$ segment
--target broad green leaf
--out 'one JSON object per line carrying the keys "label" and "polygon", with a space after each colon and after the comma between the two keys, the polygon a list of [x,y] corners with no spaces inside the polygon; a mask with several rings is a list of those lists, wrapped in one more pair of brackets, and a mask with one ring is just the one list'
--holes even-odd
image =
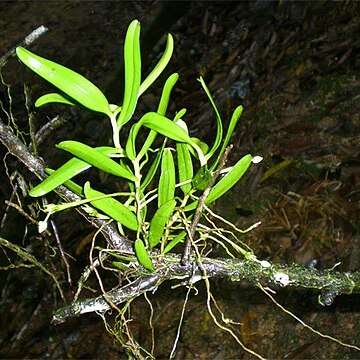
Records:
{"label": "broad green leaf", "polygon": [[[252,156],[248,154],[241,158],[223,178],[213,187],[205,201],[205,204],[208,205],[219,198],[225,193],[233,187],[241,178],[244,174],[248,168],[252,160]],[[196,201],[184,207],[184,211],[192,210],[196,208],[198,201]]]}
{"label": "broad green leaf", "polygon": [[35,103],[35,107],[40,107],[46,104],[53,103],[61,103],[74,106],[77,104],[70,98],[58,93],[50,93],[39,97]]}
{"label": "broad green leaf", "polygon": [[217,128],[216,137],[214,141],[213,147],[211,149],[206,155],[206,159],[207,159],[211,158],[219,146],[221,142],[223,134],[222,121],[218,110],[210,92],[205,83],[202,77],[201,76],[198,80],[201,84],[209,100],[212,105],[216,115],[217,124]]}
{"label": "broad green leaf", "polygon": [[155,269],[151,260],[149,254],[148,254],[144,244],[141,239],[137,239],[134,244],[135,250],[136,255],[139,262],[142,266],[151,271],[154,271]]}
{"label": "broad green leaf", "polygon": [[211,166],[209,171],[214,171],[216,168],[221,158],[222,157],[226,147],[227,147],[234,130],[237,123],[240,118],[243,111],[243,108],[240,104],[234,111],[229,124],[225,138],[223,142],[217,158]]}
{"label": "broad green leaf", "polygon": [[[190,180],[192,180],[193,176],[193,166],[191,156],[187,144],[181,143],[176,143],[177,163],[178,167],[179,181],[181,183]],[[190,192],[192,188],[192,184],[190,183],[185,184],[180,187],[184,194],[185,195]]]}
{"label": "broad green leaf", "polygon": [[173,37],[169,33],[167,37],[167,42],[165,50],[162,56],[157,64],[154,68],[146,78],[141,85],[139,91],[139,96],[144,93],[151,84],[157,79],[169,62],[173,52],[174,44]]}
{"label": "broad green leaf", "polygon": [[127,169],[105,155],[98,152],[93,148],[80,142],[74,141],[68,140],[70,141],[64,141],[56,145],[56,147],[69,152],[93,166],[105,172],[134,181],[136,180],[136,177]]}
{"label": "broad green leaf", "polygon": [[186,236],[186,231],[182,231],[172,239],[165,248],[163,252],[163,254],[165,254],[167,253],[175,247],[178,243],[183,242],[183,241]]}
{"label": "broad green leaf", "polygon": [[[162,93],[157,111],[159,115],[165,116],[169,101],[171,92],[179,77],[178,73],[173,73],[167,80],[164,86]],[[150,132],[143,146],[139,153],[138,158],[141,159],[148,150],[154,141],[158,133],[154,130],[150,130]]]}
{"label": "broad green leaf", "polygon": [[175,185],[176,181],[175,176],[175,169],[173,157],[171,150],[169,148],[165,148],[162,154],[161,165],[161,173],[159,181],[158,192],[158,209],[167,202],[173,199],[175,195]]}
{"label": "broad green leaf", "polygon": [[130,160],[134,160],[136,156],[135,144],[137,135],[141,127],[144,126],[161,134],[176,141],[185,142],[193,146],[195,145],[185,130],[175,123],[169,119],[165,117],[154,112],[147,112],[137,123],[132,126],[126,146],[126,153]]}
{"label": "broad green leaf", "polygon": [[124,44],[124,61],[125,81],[124,96],[122,110],[117,121],[118,126],[121,127],[129,121],[136,107],[137,100],[139,95],[139,90],[141,79],[141,66],[140,43],[140,24],[138,20],[133,20],[130,24],[127,31]]}
{"label": "broad green leaf", "polygon": [[206,165],[203,165],[197,172],[194,177],[192,181],[193,187],[197,190],[199,190],[204,191],[210,184],[212,178],[211,174],[212,173],[208,170]]}
{"label": "broad green leaf", "polygon": [[54,62],[39,56],[22,47],[17,47],[16,52],[18,57],[23,63],[40,76],[58,88],[77,102],[91,110],[103,113],[109,116],[111,115],[109,104],[104,94],[100,90],[100,89],[84,77],[74,71]]}
{"label": "broad green leaf", "polygon": [[[76,158],[72,158],[55,171],[38,185],[29,191],[29,195],[33,197],[37,197],[42,196],[46,194],[55,189],[69,180],[73,177],[88,169],[91,165],[86,162]],[[93,149],[100,154],[107,156],[114,153],[117,153],[119,150],[112,147],[101,147]]]}
{"label": "broad green leaf", "polygon": [[[129,210],[129,209],[116,199],[110,198],[103,198],[105,199],[90,201],[90,204],[97,209],[101,211],[107,215],[111,218],[128,228],[135,231],[138,229],[138,222],[135,214]],[[84,194],[87,199],[103,196],[106,194],[95,190],[91,188],[88,181],[84,186]]]}
{"label": "broad green leaf", "polygon": [[166,225],[174,210],[176,203],[175,199],[172,199],[161,206],[155,213],[150,223],[149,236],[149,244],[151,248],[154,248],[160,241],[165,229]]}

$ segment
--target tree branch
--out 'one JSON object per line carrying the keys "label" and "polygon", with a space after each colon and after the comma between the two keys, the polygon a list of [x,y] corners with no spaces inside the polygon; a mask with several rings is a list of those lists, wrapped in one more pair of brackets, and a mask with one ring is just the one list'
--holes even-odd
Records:
{"label": "tree branch", "polygon": [[[208,277],[219,278],[227,278],[233,281],[250,283],[254,285],[271,286],[276,288],[290,286],[311,289],[320,289],[325,297],[331,292],[334,297],[339,294],[349,294],[360,291],[360,272],[348,273],[342,273],[332,270],[320,271],[314,268],[307,268],[294,264],[289,266],[274,264],[268,267],[263,267],[262,262],[251,259],[247,260],[233,259],[216,259],[206,258],[202,259],[202,270],[199,266],[193,267],[195,263],[185,266],[181,265],[181,255],[166,255],[157,262],[157,268],[154,273],[141,275],[132,282],[118,289],[107,291],[108,297],[115,306],[149,291],[155,291],[163,281],[176,279],[184,281],[184,285],[192,284],[202,279],[205,272]],[[105,312],[112,307],[102,295],[96,298],[81,300],[73,303],[56,311],[53,316],[52,323],[57,324],[63,323],[70,318],[91,312]],[[138,266],[138,273],[144,270]],[[328,305],[324,299],[324,304]]]}

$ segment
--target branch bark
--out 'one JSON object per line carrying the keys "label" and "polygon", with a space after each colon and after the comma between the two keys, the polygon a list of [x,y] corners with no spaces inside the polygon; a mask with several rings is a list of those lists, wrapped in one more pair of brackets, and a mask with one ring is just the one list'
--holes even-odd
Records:
{"label": "branch bark", "polygon": [[[193,284],[205,277],[212,278],[227,278],[232,281],[247,282],[254,285],[270,286],[274,288],[289,286],[311,289],[320,289],[326,305],[330,295],[334,298],[337,294],[351,294],[360,290],[360,272],[349,273],[349,272],[342,273],[331,270],[320,271],[314,268],[308,268],[293,264],[289,266],[278,264],[273,264],[269,267],[264,267],[260,261],[235,259],[209,258],[202,259],[201,269],[198,265],[194,268],[195,261],[188,265],[182,265],[180,255],[166,255],[157,262],[156,272],[141,275],[132,282],[118,289],[110,290],[107,295],[113,304],[118,305],[149,291],[155,292],[160,284],[167,280],[182,280],[184,285]],[[91,312],[106,312],[112,307],[102,295],[96,298],[81,300],[59,309],[53,315],[52,323],[57,324],[64,323],[67,319]],[[142,271],[139,265],[138,274]]]}

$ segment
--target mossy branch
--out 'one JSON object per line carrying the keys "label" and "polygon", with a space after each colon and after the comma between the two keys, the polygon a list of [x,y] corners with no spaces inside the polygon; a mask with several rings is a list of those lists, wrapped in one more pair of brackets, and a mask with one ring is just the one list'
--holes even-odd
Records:
{"label": "mossy branch", "polygon": [[[232,281],[249,283],[255,286],[259,285],[276,288],[282,287],[295,287],[320,290],[324,294],[351,294],[360,290],[360,272],[351,273],[347,272],[342,273],[334,270],[325,270],[321,271],[313,268],[308,268],[295,264],[290,265],[274,264],[269,267],[264,268],[260,261],[235,259],[207,258],[202,259],[202,269],[197,266],[194,270],[193,263],[181,266],[181,255],[167,255],[157,260],[157,268],[154,273],[142,274],[132,282],[118,289],[109,291],[107,295],[116,306],[122,303],[135,298],[148,291],[154,291],[166,280],[177,280],[182,281],[184,285],[191,284],[201,280],[205,271],[209,278],[227,278]],[[77,301],[70,305],[59,309],[55,312],[52,320],[54,324],[64,323],[67,319],[91,312],[107,312],[111,307],[102,295],[95,298]],[[139,265],[138,270],[139,275],[143,270]]]}

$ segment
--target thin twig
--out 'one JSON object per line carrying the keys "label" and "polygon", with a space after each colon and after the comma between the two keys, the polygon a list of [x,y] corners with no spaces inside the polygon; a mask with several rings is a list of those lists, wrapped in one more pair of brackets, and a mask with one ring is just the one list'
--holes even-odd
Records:
{"label": "thin twig", "polygon": [[65,266],[67,275],[67,280],[70,287],[72,287],[72,281],[71,277],[70,266],[68,261],[66,257],[66,255],[61,242],[60,239],[55,222],[52,220],[50,220],[51,226],[53,230],[56,241],[60,252],[61,258]]}
{"label": "thin twig", "polygon": [[[40,179],[42,180],[46,177],[44,161],[40,158],[33,155],[25,145],[19,140],[10,127],[6,125],[0,119],[0,142],[2,142],[11,154],[18,158],[28,169]],[[120,235],[116,227],[113,223],[107,225],[104,220],[89,216],[82,207],[77,207],[76,210],[89,222],[96,228],[102,228],[102,233],[110,245],[115,249],[126,252],[133,252],[132,242],[125,237]],[[71,202],[80,200],[80,197],[65,187],[61,186],[55,190],[58,195],[67,201]]]}
{"label": "thin twig", "polygon": [[205,202],[219,175],[221,170],[222,170],[226,163],[228,155],[232,148],[232,144],[225,149],[225,150],[223,155],[217,168],[214,172],[210,183],[204,191],[202,195],[199,199],[190,228],[186,241],[182,259],[182,265],[188,265],[190,261],[191,247],[197,227],[202,215],[202,211],[205,204]]}
{"label": "thin twig", "polygon": [[48,31],[48,28],[42,25],[41,25],[29,34],[20,42],[19,42],[2,56],[0,58],[0,68],[3,67],[10,57],[15,54],[16,48],[19,46],[27,46],[29,45],[36,40],[47,31]]}

